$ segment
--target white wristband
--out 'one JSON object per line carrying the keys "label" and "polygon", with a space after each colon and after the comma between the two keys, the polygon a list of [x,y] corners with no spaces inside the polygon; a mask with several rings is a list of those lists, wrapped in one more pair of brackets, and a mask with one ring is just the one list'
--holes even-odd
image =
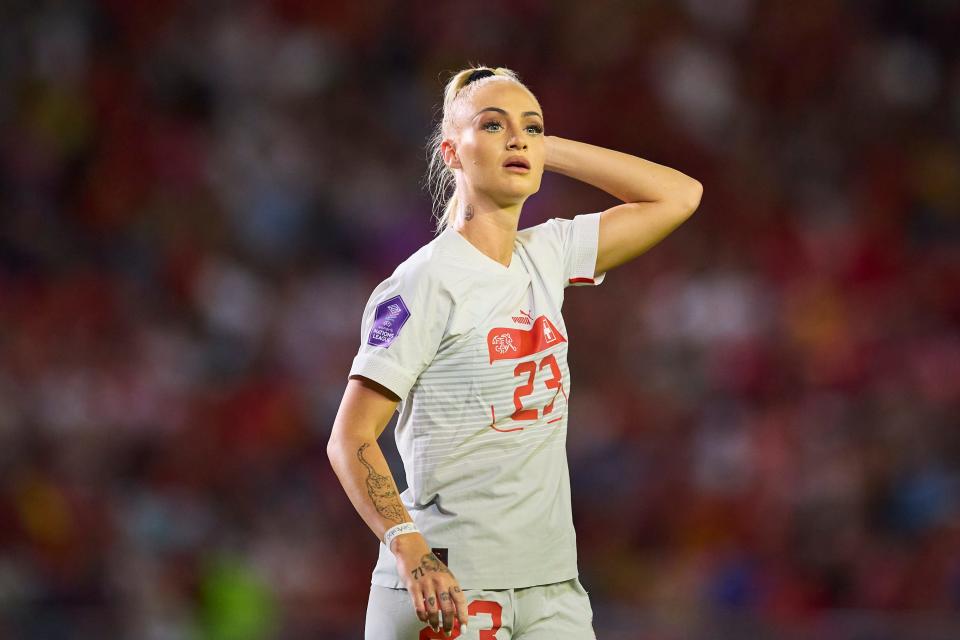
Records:
{"label": "white wristband", "polygon": [[384,535],[384,544],[389,550],[392,540],[397,536],[410,533],[417,533],[420,531],[413,522],[405,522],[388,529]]}

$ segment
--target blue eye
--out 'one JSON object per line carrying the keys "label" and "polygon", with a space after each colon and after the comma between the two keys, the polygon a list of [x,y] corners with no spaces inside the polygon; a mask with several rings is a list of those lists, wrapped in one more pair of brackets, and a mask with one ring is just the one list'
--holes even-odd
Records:
{"label": "blue eye", "polygon": [[[525,130],[531,130],[532,128],[534,134],[538,135],[543,133],[543,127],[536,124],[526,125]],[[489,121],[483,124],[482,127],[485,130],[491,130],[488,128],[492,125],[502,128],[502,124],[498,121],[494,120],[495,121]]]}

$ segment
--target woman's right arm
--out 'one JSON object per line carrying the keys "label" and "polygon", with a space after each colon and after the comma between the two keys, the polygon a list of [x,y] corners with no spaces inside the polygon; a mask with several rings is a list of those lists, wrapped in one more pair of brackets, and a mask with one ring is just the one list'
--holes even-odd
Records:
{"label": "woman's right arm", "polygon": [[[399,498],[396,485],[377,441],[396,409],[399,399],[386,388],[366,378],[354,377],[349,380],[327,446],[327,453],[334,470],[356,510],[380,541],[386,531],[395,525],[412,520]],[[419,533],[398,535],[391,543],[390,550],[396,558],[398,573],[406,585],[419,619],[430,624],[436,630],[439,626],[439,612],[443,610],[443,626],[448,633],[452,628],[454,612],[464,627],[468,620],[466,599],[452,573],[433,553],[424,537]]]}

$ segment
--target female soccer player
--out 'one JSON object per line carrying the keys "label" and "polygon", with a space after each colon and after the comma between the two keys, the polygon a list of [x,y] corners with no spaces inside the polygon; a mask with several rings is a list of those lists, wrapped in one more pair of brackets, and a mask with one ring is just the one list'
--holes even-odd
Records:
{"label": "female soccer player", "polygon": [[[481,67],[462,70],[451,78],[445,90],[442,120],[432,140],[437,191],[443,210],[438,237],[413,254],[373,291],[363,317],[362,338],[327,448],[330,461],[352,503],[382,544],[373,574],[366,623],[367,640],[451,638],[533,640],[594,638],[591,605],[578,576],[565,444],[571,387],[567,361],[568,338],[561,309],[565,286],[601,284],[607,271],[640,255],[688,218],[699,205],[702,185],[678,171],[624,153],[544,134],[544,112],[535,97],[510,69]],[[553,220],[518,231],[522,204],[539,189],[544,169],[558,172],[606,191],[624,202],[603,212]],[[395,410],[399,410],[396,438],[409,486],[400,496],[377,440]]]}

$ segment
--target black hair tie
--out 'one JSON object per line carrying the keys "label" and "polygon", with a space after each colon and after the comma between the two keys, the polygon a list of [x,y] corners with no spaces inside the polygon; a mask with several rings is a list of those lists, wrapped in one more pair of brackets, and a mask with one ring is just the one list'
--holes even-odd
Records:
{"label": "black hair tie", "polygon": [[489,69],[484,68],[482,69],[478,69],[472,72],[468,77],[466,81],[463,86],[466,86],[471,83],[479,79],[495,75],[493,71]]}

